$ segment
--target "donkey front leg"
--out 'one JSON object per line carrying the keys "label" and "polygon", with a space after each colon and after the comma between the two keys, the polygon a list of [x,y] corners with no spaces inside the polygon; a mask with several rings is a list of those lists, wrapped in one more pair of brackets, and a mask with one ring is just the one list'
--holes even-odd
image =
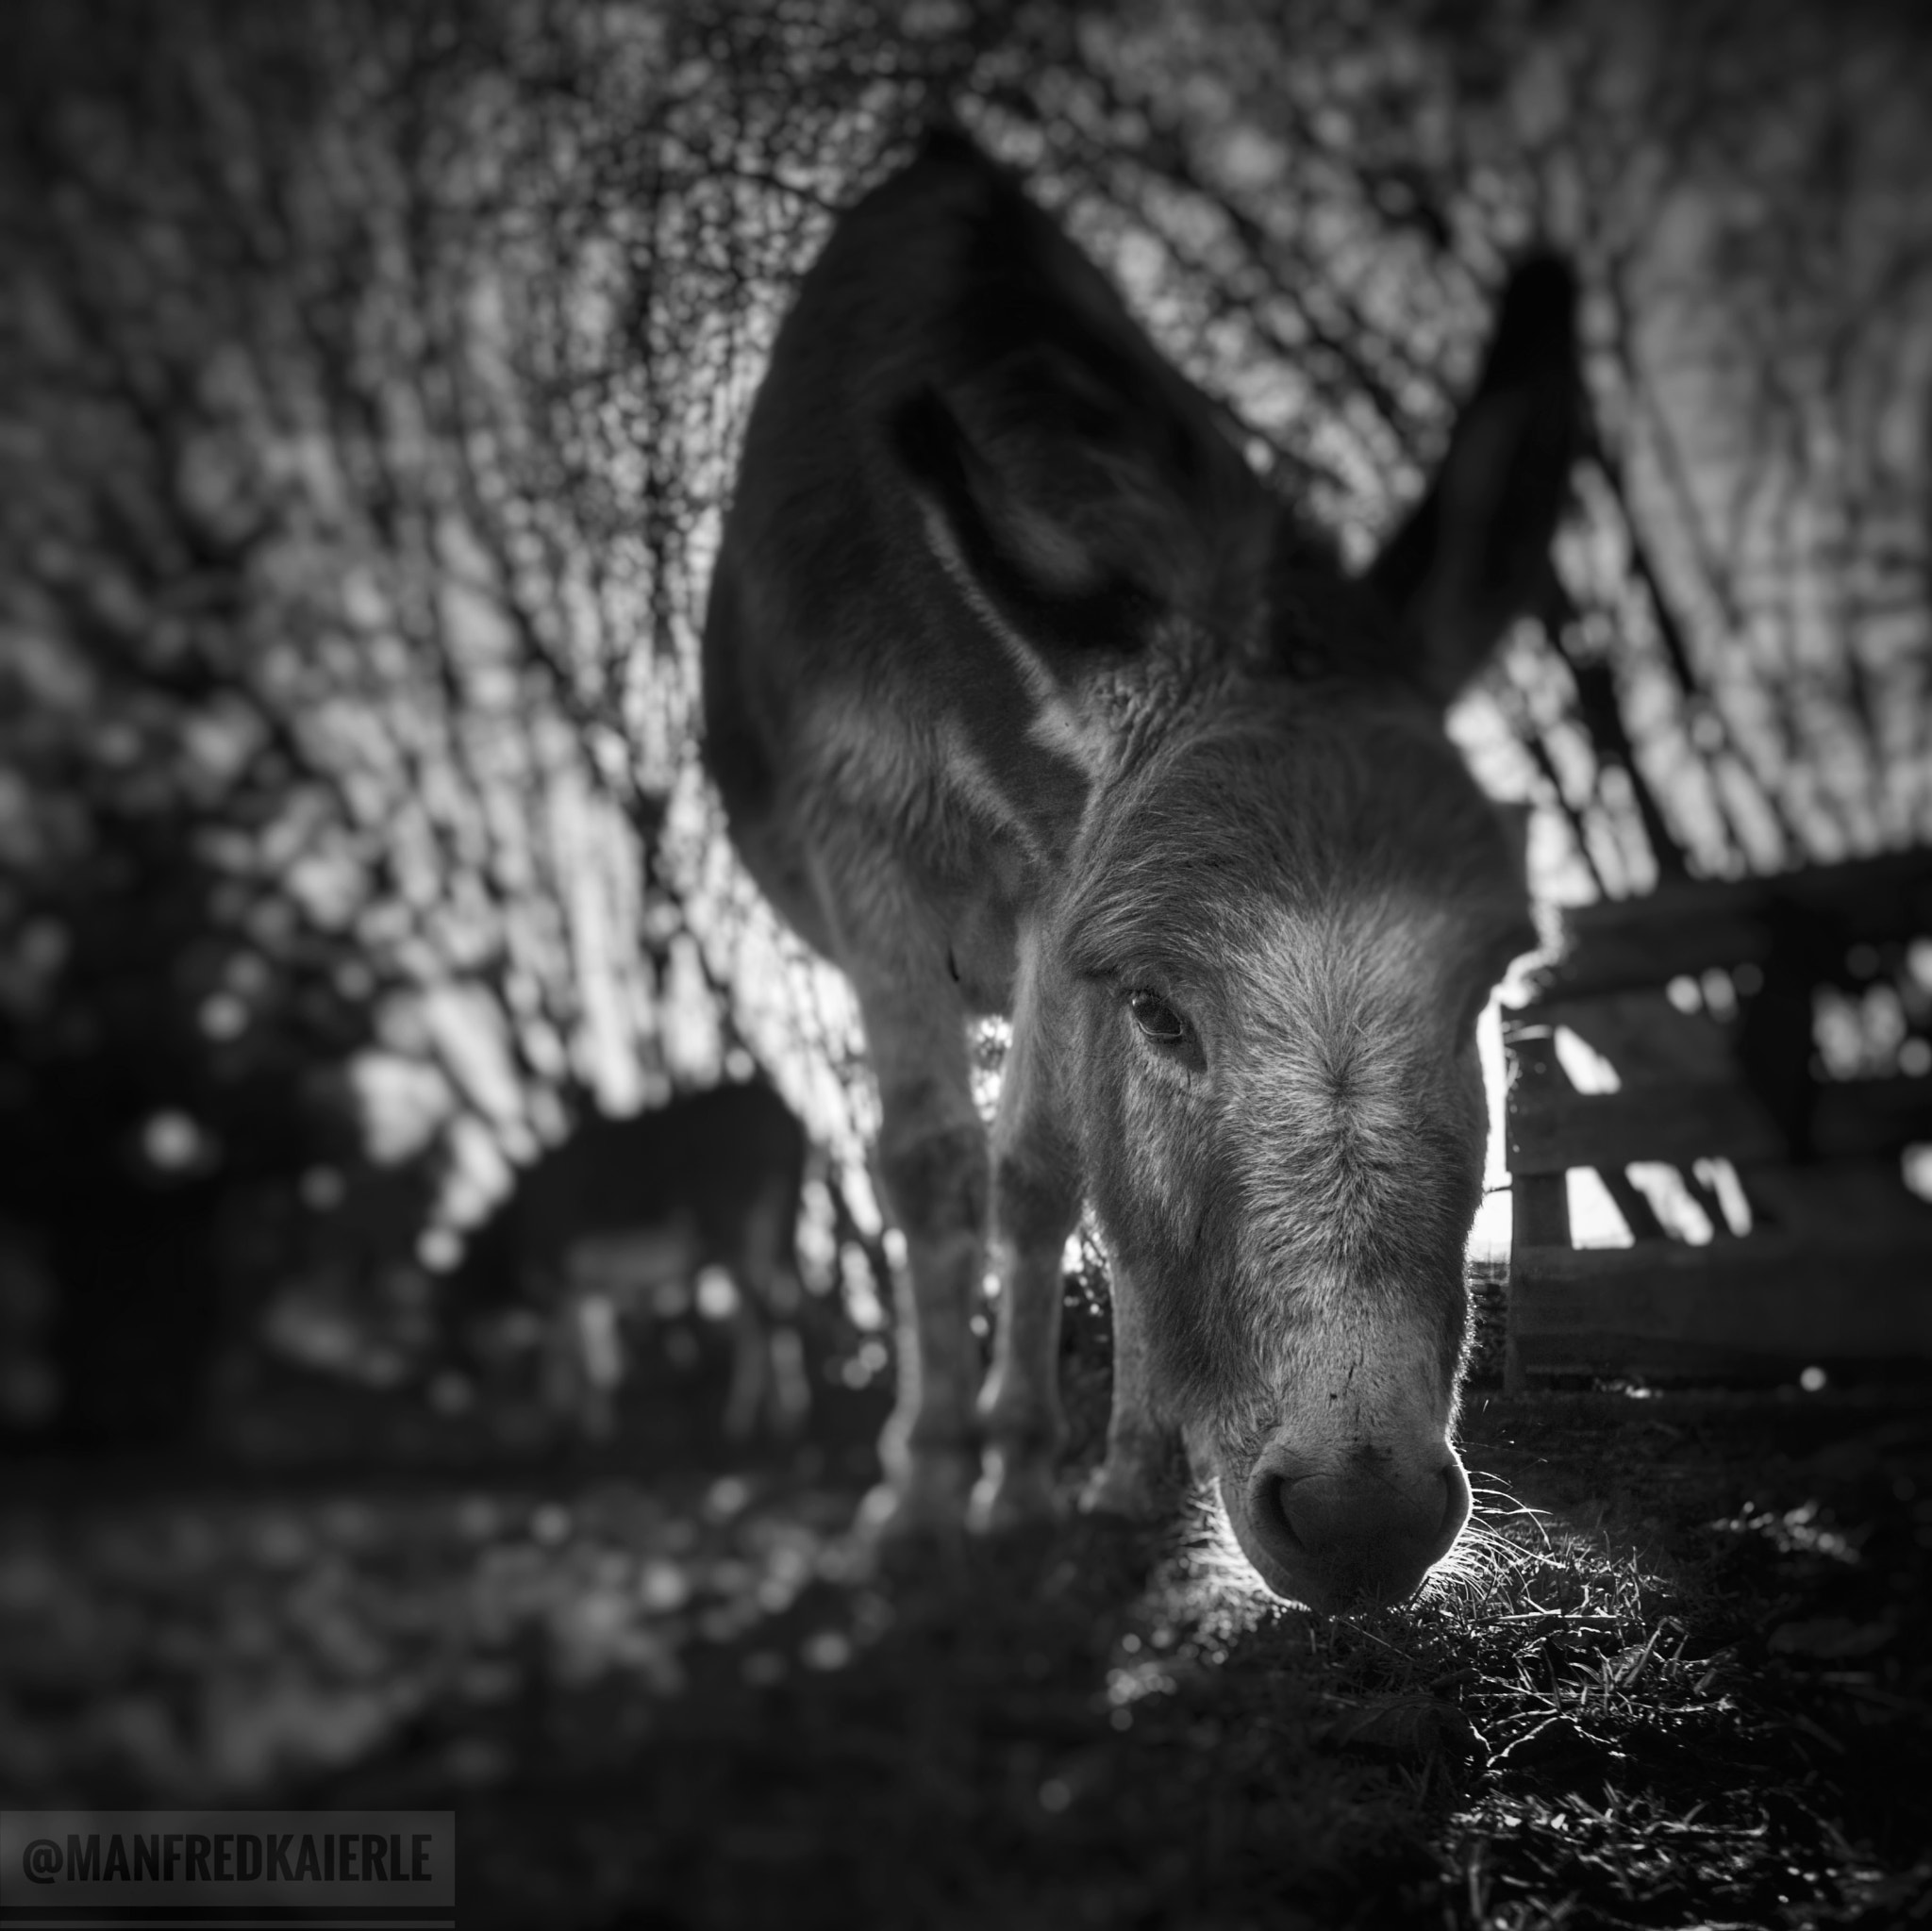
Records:
{"label": "donkey front leg", "polygon": [[1140,1298],[1118,1255],[1108,1254],[1113,1323],[1113,1390],[1106,1455],[1080,1499],[1082,1510],[1144,1521],[1162,1513],[1170,1498],[1168,1474],[1175,1433],[1161,1416],[1155,1397],[1150,1340]]}
{"label": "donkey front leg", "polygon": [[947,981],[917,987],[917,996],[860,989],[861,1010],[883,1106],[877,1162],[887,1205],[906,1241],[908,1264],[896,1277],[898,1399],[879,1446],[888,1483],[867,1499],[863,1519],[869,1527],[891,1538],[906,1533],[958,1531],[978,1462],[974,1398],[981,1357],[970,1323],[981,1290],[988,1176],[986,1136],[971,1096],[963,1012]]}
{"label": "donkey front leg", "polygon": [[1077,1217],[1080,1194],[1077,1156],[1059,1120],[1036,1020],[1024,990],[1023,986],[993,1136],[993,1227],[1000,1292],[993,1366],[979,1405],[987,1439],[985,1473],[972,1503],[973,1526],[996,1531],[1049,1516],[1058,1508],[1054,1472],[1066,1435],[1058,1382],[1064,1245]]}

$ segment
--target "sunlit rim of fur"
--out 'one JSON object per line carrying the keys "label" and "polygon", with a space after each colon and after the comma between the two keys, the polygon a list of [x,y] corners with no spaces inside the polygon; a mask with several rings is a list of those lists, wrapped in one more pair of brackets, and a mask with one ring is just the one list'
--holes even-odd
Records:
{"label": "sunlit rim of fur", "polygon": [[1278,1596],[1258,1575],[1236,1537],[1217,1481],[1191,1484],[1183,1506],[1177,1553],[1188,1582],[1210,1595],[1219,1605],[1249,1615],[1307,1606]]}
{"label": "sunlit rim of fur", "polygon": [[1536,1530],[1546,1551],[1555,1546],[1550,1531],[1552,1525],[1561,1528],[1560,1517],[1522,1502],[1514,1493],[1492,1479],[1478,1480],[1479,1471],[1468,1471],[1474,1510],[1464,1533],[1478,1532],[1493,1539],[1499,1535],[1501,1523],[1507,1521],[1524,1523]]}
{"label": "sunlit rim of fur", "polygon": [[[1558,1519],[1524,1503],[1492,1479],[1471,1479],[1473,1512],[1453,1548],[1428,1572],[1417,1600],[1450,1612],[1476,1618],[1507,1590],[1509,1578],[1548,1558],[1556,1547],[1549,1529]],[[1536,1532],[1541,1547],[1529,1548],[1501,1531],[1504,1523],[1526,1524]]]}
{"label": "sunlit rim of fur", "polygon": [[[1524,1504],[1504,1488],[1489,1483],[1471,1484],[1478,1506],[1454,1549],[1430,1572],[1418,1597],[1420,1601],[1451,1615],[1477,1622],[1500,1601],[1513,1606],[1517,1599],[1511,1586],[1529,1586],[1553,1564],[1574,1566],[1581,1547],[1592,1545],[1593,1539],[1574,1530],[1559,1515]],[[1535,1531],[1537,1542],[1529,1544],[1503,1532],[1503,1524],[1525,1524]],[[1606,1573],[1619,1569],[1615,1559],[1598,1548]]]}
{"label": "sunlit rim of fur", "polygon": [[1526,1549],[1474,1516],[1446,1556],[1428,1573],[1419,1592],[1419,1600],[1448,1611],[1476,1619],[1499,1594],[1507,1594],[1509,1577],[1544,1559],[1544,1551]]}
{"label": "sunlit rim of fur", "polygon": [[[1478,1620],[1500,1601],[1512,1601],[1511,1581],[1527,1583],[1534,1573],[1559,1556],[1569,1539],[1560,1517],[1524,1503],[1501,1486],[1481,1481],[1471,1484],[1476,1507],[1454,1547],[1427,1574],[1413,1601],[1452,1615]],[[1185,1500],[1175,1553],[1184,1583],[1227,1611],[1245,1618],[1306,1606],[1279,1596],[1261,1580],[1235,1536],[1218,1483],[1192,1485]],[[1529,1545],[1504,1533],[1504,1524],[1529,1525],[1538,1540]]]}

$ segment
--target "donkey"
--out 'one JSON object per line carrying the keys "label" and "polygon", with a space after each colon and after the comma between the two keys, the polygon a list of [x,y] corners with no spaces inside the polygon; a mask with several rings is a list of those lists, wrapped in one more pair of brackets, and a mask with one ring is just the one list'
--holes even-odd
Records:
{"label": "donkey", "polygon": [[699,1091],[631,1119],[592,1119],[536,1161],[470,1242],[463,1275],[471,1297],[516,1298],[544,1313],[543,1397],[554,1420],[593,1440],[615,1435],[617,1393],[625,1373],[623,1324],[689,1307],[692,1282],[709,1267],[728,1271],[735,1293],[716,1310],[732,1323],[733,1373],[724,1413],[725,1433],[737,1440],[750,1437],[763,1416],[780,1435],[794,1432],[809,1409],[809,1392],[795,1319],[801,1304],[794,1245],[807,1151],[803,1127],[769,1085],[752,1082]]}
{"label": "donkey", "polygon": [[[1544,594],[1579,411],[1571,276],[1554,258],[1525,260],[1507,285],[1486,366],[1432,486],[1371,570],[1355,578],[1241,459],[1215,407],[1161,358],[1098,272],[1008,175],[959,134],[945,131],[840,219],[780,330],[752,415],[711,589],[704,643],[707,755],[739,852],[774,905],[854,983],[883,1107],[877,1171],[910,1262],[898,1288],[899,1390],[867,1516],[885,1534],[1016,1524],[1053,1509],[1063,1425],[1056,1382],[1062,1245],[1089,1199],[1110,1257],[1115,1380],[1107,1452],[1083,1505],[1137,1517],[1158,1511],[1175,1435],[1266,1585],[1320,1611],[1407,1596],[1457,1540],[1471,1503],[1452,1437],[1468,1319],[1463,1253],[1481,1189],[1486,1116],[1474,1026],[1496,977],[1536,940],[1509,814],[1481,794],[1445,734],[1441,713],[1507,624]],[[1009,1013],[1012,1039],[990,1150],[968,1087],[970,1017]],[[983,1394],[972,1330],[990,1228],[998,1323]]]}

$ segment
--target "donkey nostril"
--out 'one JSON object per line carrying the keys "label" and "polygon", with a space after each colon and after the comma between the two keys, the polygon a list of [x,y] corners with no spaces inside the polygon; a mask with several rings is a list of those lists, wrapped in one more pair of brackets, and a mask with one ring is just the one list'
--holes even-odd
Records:
{"label": "donkey nostril", "polygon": [[1289,1480],[1275,1480],[1268,1485],[1275,1520],[1274,1524],[1291,1548],[1298,1552],[1305,1552],[1307,1546],[1295,1524],[1292,1507],[1294,1483]]}

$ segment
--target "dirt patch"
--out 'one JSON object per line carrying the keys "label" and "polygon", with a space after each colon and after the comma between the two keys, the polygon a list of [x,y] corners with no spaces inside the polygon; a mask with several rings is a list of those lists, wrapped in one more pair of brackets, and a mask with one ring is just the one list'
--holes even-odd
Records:
{"label": "dirt patch", "polygon": [[[1257,1596],[1197,1503],[1178,1528],[1144,1538],[1079,1522],[1026,1545],[936,1551],[915,1573],[872,1575],[843,1532],[872,1469],[848,1411],[801,1454],[727,1468],[684,1460],[641,1479],[624,1455],[576,1466],[325,1465],[22,1466],[0,1506],[0,1787],[10,1804],[215,1802],[455,1807],[464,1925],[959,1924],[1881,1926],[1932,1910],[1932,1661],[1924,1611],[1932,1564],[1932,1425],[1916,1392],[1745,1395],[1474,1394],[1464,1432],[1483,1515],[1458,1571],[1404,1611],[1325,1623]],[[1073,1375],[1076,1413],[1091,1439],[1106,1379],[1088,1356]]]}

